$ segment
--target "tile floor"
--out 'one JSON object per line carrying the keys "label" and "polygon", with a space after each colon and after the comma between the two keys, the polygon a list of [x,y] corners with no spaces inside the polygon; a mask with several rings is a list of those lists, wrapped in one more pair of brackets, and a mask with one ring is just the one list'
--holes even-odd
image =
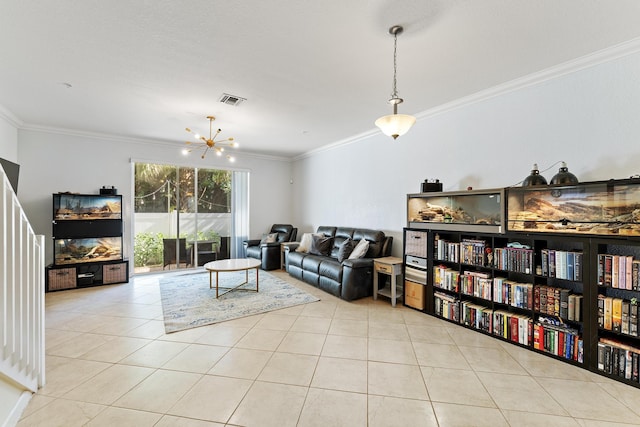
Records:
{"label": "tile floor", "polygon": [[285,272],[275,274],[319,296],[322,301],[168,335],[164,333],[157,275],[136,277],[131,283],[46,294],[46,320],[47,385],[33,397],[18,426],[159,426],[263,426],[349,426],[405,426],[640,426],[640,390],[401,306],[392,308],[388,300],[365,299],[347,303],[290,278]]}

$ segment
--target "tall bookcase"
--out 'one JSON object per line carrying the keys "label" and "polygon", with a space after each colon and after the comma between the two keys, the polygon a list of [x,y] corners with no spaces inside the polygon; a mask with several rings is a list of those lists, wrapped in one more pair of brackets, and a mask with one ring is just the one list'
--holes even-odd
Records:
{"label": "tall bookcase", "polygon": [[[640,347],[638,301],[640,297],[640,213],[626,214],[640,208],[640,182],[626,180],[581,184],[574,186],[546,186],[534,189],[504,189],[499,205],[487,205],[485,198],[496,195],[495,190],[464,193],[429,193],[408,195],[408,227],[404,229],[405,305],[451,322],[606,376],[639,388]],[[583,212],[596,200],[604,216],[592,218],[596,226],[564,211],[564,217],[545,217],[539,213],[554,213],[567,202],[567,209]],[[454,224],[439,219],[452,217],[433,217],[432,212],[451,212],[464,220]],[[480,228],[473,225],[474,218],[483,218]],[[539,211],[531,210],[539,202],[544,208]],[[427,210],[415,206],[423,203]]]}
{"label": "tall bookcase", "polygon": [[128,282],[128,261],[122,257],[123,233],[122,196],[113,194],[90,195],[86,194],[58,193],[53,195],[52,233],[54,262],[46,267],[46,292],[93,286]]}

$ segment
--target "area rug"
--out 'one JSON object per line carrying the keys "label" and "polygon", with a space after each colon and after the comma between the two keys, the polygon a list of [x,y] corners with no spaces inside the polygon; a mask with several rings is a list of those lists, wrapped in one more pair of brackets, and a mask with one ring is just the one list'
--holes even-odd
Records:
{"label": "area rug", "polygon": [[[299,289],[267,272],[260,270],[259,275],[259,292],[233,291],[215,299],[215,288],[209,289],[209,272],[166,277],[160,280],[160,288],[166,334],[170,333],[248,316],[312,302],[319,301],[318,298]],[[234,287],[245,280],[245,272],[219,273],[220,287]],[[255,289],[255,272],[251,271],[249,275],[249,283],[243,286],[249,289]],[[213,278],[215,284],[215,274]]]}

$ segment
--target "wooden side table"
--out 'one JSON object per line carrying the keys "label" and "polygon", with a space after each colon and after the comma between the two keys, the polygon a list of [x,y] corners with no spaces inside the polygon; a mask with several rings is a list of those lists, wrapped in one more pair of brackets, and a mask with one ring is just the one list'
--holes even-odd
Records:
{"label": "wooden side table", "polygon": [[[383,257],[374,259],[374,266],[373,299],[376,300],[378,295],[382,295],[390,298],[393,307],[395,307],[397,299],[403,296],[402,287],[398,290],[397,288],[398,282],[396,277],[402,273],[402,259],[395,257]],[[390,289],[386,288],[379,289],[378,282],[378,274],[384,274],[391,277],[391,284]],[[400,285],[402,285],[402,280],[399,281]]]}
{"label": "wooden side table", "polygon": [[286,271],[286,255],[287,249],[290,245],[294,244],[298,244],[301,242],[281,242],[280,246],[281,258],[281,269]]}

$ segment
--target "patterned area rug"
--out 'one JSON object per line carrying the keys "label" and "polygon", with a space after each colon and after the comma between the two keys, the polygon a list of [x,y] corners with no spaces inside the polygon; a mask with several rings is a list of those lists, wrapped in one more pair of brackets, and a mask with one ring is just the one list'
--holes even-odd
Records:
{"label": "patterned area rug", "polygon": [[[194,273],[160,279],[160,288],[166,333],[170,333],[247,316],[312,302],[319,301],[319,298],[307,293],[272,275],[267,272],[260,270],[259,275],[259,292],[233,291],[216,299],[215,294],[215,288],[209,289],[209,272]],[[232,273],[219,273],[220,287],[233,287],[245,281],[245,272],[234,272]],[[255,289],[255,271],[251,270],[249,274],[249,283],[240,288]],[[215,273],[213,279],[215,285]]]}

